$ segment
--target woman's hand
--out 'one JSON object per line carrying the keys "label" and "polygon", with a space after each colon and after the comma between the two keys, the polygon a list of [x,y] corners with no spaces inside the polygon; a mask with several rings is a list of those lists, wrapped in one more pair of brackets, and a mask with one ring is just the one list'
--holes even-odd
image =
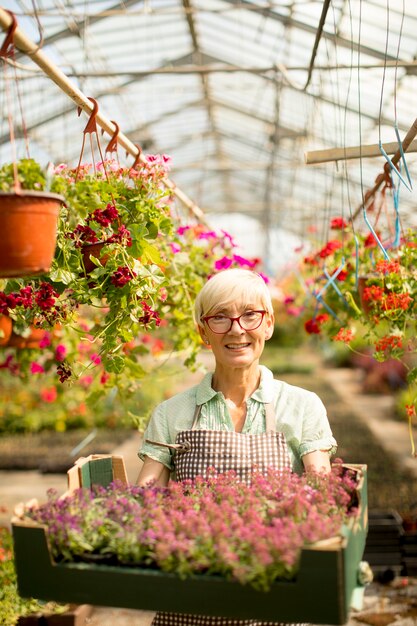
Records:
{"label": "woman's hand", "polygon": [[321,472],[330,473],[331,469],[330,461],[329,452],[325,450],[318,450],[307,454],[302,457],[302,460],[306,471],[311,470],[317,472]]}
{"label": "woman's hand", "polygon": [[170,475],[170,470],[162,463],[146,456],[142,467],[139,473],[137,481],[137,486],[145,486],[150,483],[160,486],[165,486],[168,484]]}

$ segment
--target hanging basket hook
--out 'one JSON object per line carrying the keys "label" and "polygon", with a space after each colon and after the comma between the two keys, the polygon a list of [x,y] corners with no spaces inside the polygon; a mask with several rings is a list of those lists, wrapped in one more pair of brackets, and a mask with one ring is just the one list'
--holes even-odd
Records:
{"label": "hanging basket hook", "polygon": [[137,144],[134,145],[138,148],[138,153],[135,158],[134,162],[131,167],[131,169],[136,169],[136,168],[140,163],[140,158],[142,154],[142,150],[140,146]]}
{"label": "hanging basket hook", "polygon": [[111,120],[115,127],[115,130],[105,150],[105,153],[110,153],[115,152],[117,153],[118,144],[119,126],[114,120]]}
{"label": "hanging basket hook", "polygon": [[6,12],[11,16],[12,22],[10,25],[4,41],[0,49],[0,57],[7,58],[10,52],[9,48],[12,48],[14,43],[14,33],[18,25],[16,17],[11,11],[6,9]]}
{"label": "hanging basket hook", "polygon": [[[99,107],[97,101],[91,97],[87,97],[93,104],[93,108],[86,126],[83,132],[84,134],[91,133],[97,133],[97,127],[96,118],[98,111]],[[77,110],[79,117],[83,109],[79,106]]]}

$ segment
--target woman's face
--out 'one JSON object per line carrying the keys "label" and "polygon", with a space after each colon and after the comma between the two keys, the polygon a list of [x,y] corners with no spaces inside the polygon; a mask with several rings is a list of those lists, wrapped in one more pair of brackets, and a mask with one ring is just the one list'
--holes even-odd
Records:
{"label": "woman's face", "polygon": [[[230,330],[224,334],[218,334],[213,332],[205,322],[203,328],[199,327],[200,334],[203,340],[211,345],[212,350],[216,360],[215,364],[233,368],[243,368],[248,367],[259,360],[264,348],[265,341],[271,337],[273,332],[274,320],[273,316],[265,314],[261,325],[257,328],[253,330],[245,330],[241,328],[237,321],[234,321]],[[250,311],[265,310],[259,300],[252,303],[234,302],[215,312],[218,315],[224,315],[230,317],[237,317],[246,312]]]}

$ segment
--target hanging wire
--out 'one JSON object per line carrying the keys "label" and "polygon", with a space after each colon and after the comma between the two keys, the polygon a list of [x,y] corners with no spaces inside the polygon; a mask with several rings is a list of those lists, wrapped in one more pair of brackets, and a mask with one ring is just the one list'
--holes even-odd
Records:
{"label": "hanging wire", "polygon": [[[344,180],[346,184],[346,190],[351,227],[355,245],[355,289],[358,290],[359,274],[359,242],[355,227],[352,206],[352,200],[350,190],[347,160],[346,157],[343,162],[344,175]],[[343,135],[343,147],[346,155],[347,139],[346,135],[347,131],[347,114],[353,74],[353,59],[354,55],[353,38],[353,25],[351,0],[348,1],[350,32],[350,68],[344,110]]]}
{"label": "hanging wire", "polygon": [[[9,57],[12,61],[13,83],[18,104],[22,127],[25,147],[27,158],[30,158],[28,138],[27,128],[23,112],[22,99],[20,87],[20,79],[18,78],[17,71],[15,64],[15,47],[13,41],[13,33],[9,48],[4,50],[4,55],[1,56],[3,68],[3,72],[6,96],[8,122],[13,164],[15,184],[16,191],[21,187],[18,180],[17,167],[17,151],[16,147],[15,122],[13,113],[12,92],[10,85],[10,79],[8,69],[8,65],[6,61]],[[17,23],[14,17],[15,27]],[[9,32],[14,33],[14,29]],[[10,12],[12,16],[14,15]]]}
{"label": "hanging wire", "polygon": [[[376,242],[378,246],[381,250],[385,259],[390,261],[390,258],[370,222],[367,216],[366,207],[366,203],[364,191],[363,176],[362,138],[361,107],[361,94],[360,71],[361,39],[362,17],[362,0],[359,0],[359,13],[358,36],[358,69],[357,74],[358,96],[358,110],[359,132],[359,152],[360,174],[360,184],[362,200],[362,209],[364,220]],[[387,31],[387,39],[388,37],[388,29]],[[381,94],[381,102],[382,100],[382,92]],[[386,58],[386,52],[385,54],[385,60]]]}

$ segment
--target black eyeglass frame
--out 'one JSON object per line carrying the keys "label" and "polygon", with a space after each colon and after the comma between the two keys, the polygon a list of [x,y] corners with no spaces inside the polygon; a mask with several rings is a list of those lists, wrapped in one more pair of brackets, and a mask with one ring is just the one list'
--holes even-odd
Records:
{"label": "black eyeglass frame", "polygon": [[[227,334],[231,329],[235,320],[243,331],[248,332],[255,330],[260,327],[262,323],[267,312],[266,310],[249,310],[236,317],[231,317],[224,315],[223,317],[229,319],[230,323],[229,328],[225,331],[220,332],[212,329],[208,321],[219,316],[219,314],[210,316],[206,316],[200,319],[205,322],[211,331],[216,334]],[[240,322],[240,318],[249,313],[261,313],[262,315],[260,321],[258,325],[252,328],[248,329],[243,327]]]}

